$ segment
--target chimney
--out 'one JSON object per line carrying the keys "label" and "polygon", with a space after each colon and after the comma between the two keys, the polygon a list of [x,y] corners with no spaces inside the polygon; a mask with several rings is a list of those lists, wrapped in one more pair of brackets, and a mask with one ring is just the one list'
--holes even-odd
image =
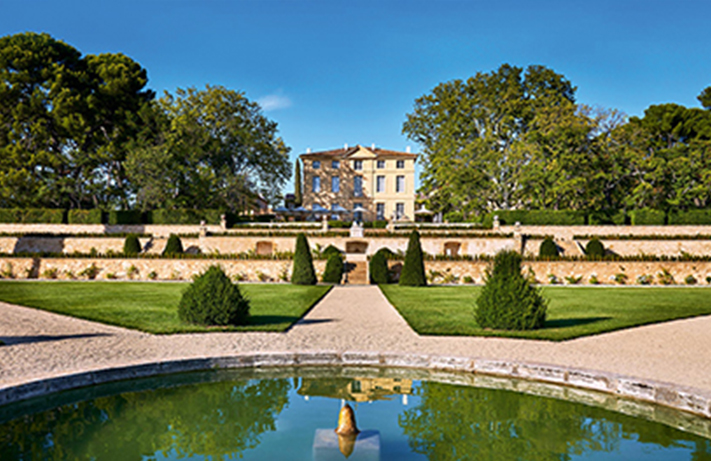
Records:
{"label": "chimney", "polygon": [[406,153],[410,153],[410,146],[407,146],[406,149]]}
{"label": "chimney", "polygon": [[348,149],[348,145],[346,142],[344,145],[344,150],[347,150]]}
{"label": "chimney", "polygon": [[375,149],[375,145],[373,142],[371,145],[371,149],[374,150]]}
{"label": "chimney", "polygon": [[311,151],[310,147],[306,149],[306,153],[309,154],[311,153]]}

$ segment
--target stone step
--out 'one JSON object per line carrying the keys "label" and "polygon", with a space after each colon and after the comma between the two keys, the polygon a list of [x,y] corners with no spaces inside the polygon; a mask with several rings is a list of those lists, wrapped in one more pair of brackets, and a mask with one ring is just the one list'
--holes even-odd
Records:
{"label": "stone step", "polygon": [[346,261],[345,266],[344,283],[352,285],[368,285],[368,261]]}

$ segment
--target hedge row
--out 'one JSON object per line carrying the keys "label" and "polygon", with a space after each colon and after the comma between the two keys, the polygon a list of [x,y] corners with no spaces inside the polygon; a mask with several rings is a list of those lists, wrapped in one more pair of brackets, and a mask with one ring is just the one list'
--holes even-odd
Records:
{"label": "hedge row", "polygon": [[129,210],[105,211],[98,209],[85,210],[43,209],[0,209],[0,223],[39,223],[62,224],[108,224],[112,225],[151,224],[181,224],[196,225],[204,221],[208,224],[219,225],[221,221],[221,216],[225,213],[228,226],[246,222],[268,222],[273,219],[273,215],[265,215],[252,217],[240,216],[234,213],[226,213],[220,210],[203,210],[185,209],[167,210],[163,209],[144,212],[137,210]]}

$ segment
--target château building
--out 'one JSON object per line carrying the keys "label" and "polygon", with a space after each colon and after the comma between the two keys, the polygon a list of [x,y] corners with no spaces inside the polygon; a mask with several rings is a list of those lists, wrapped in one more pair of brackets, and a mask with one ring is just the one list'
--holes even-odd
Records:
{"label": "ch\u00e2teau building", "polygon": [[415,203],[415,162],[418,154],[383,149],[374,147],[367,148],[359,145],[349,148],[346,144],[343,148],[317,152],[310,152],[300,155],[303,167],[302,205],[309,210],[326,215],[337,215],[358,221],[389,220],[414,221]]}

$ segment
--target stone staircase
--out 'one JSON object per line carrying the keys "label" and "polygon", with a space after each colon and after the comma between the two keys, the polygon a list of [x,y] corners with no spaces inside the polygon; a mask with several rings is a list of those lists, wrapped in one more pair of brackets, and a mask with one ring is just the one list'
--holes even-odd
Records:
{"label": "stone staircase", "polygon": [[357,261],[345,261],[345,270],[343,282],[344,284],[357,285],[365,285],[369,284],[368,275],[368,264],[367,260],[361,261],[355,260]]}

